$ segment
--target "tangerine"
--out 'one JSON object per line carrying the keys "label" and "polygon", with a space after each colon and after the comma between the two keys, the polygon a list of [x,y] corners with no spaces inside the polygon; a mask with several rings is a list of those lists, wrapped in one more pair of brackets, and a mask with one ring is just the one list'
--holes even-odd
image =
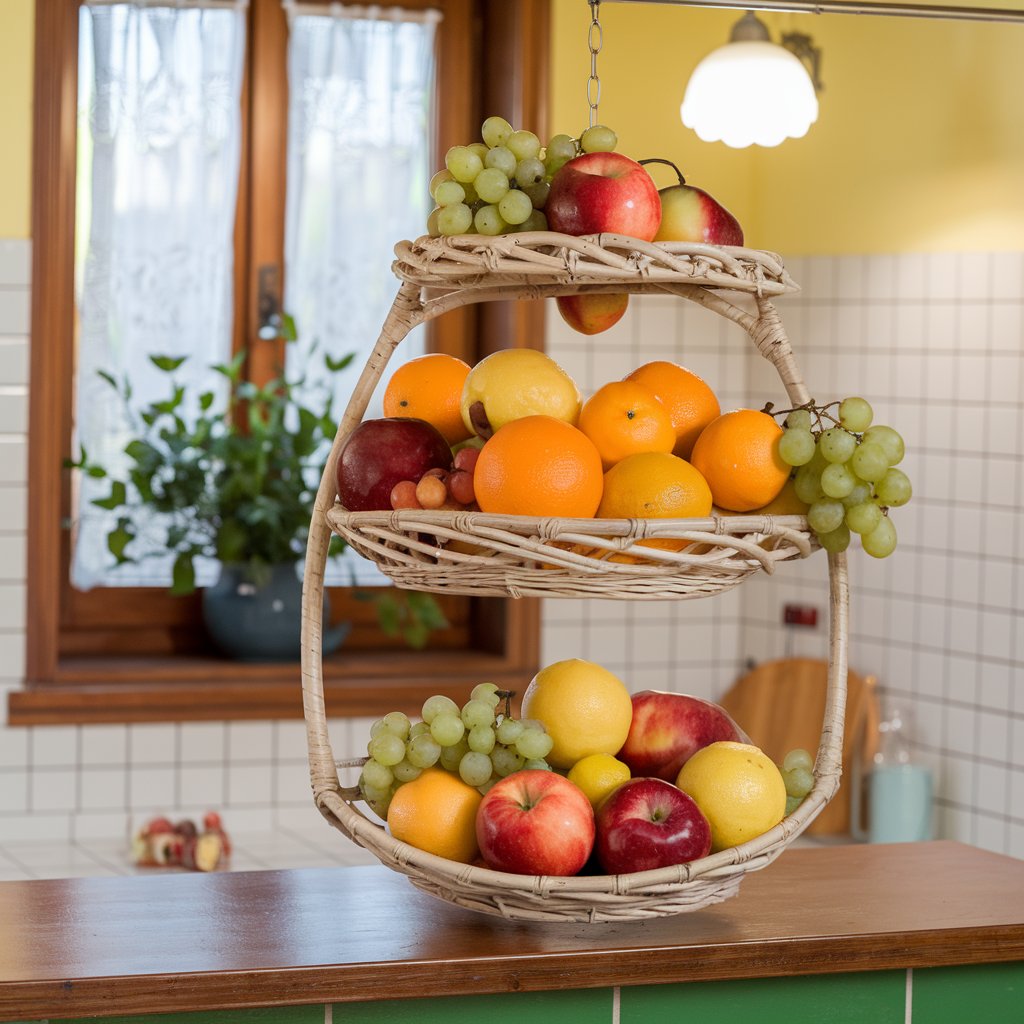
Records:
{"label": "tangerine", "polygon": [[482,799],[481,793],[457,776],[439,768],[427,768],[415,779],[400,786],[394,793],[387,812],[387,823],[393,837],[428,853],[462,863],[471,863],[479,854],[475,825],[476,813]]}
{"label": "tangerine", "polygon": [[673,453],[685,459],[689,459],[696,440],[701,432],[721,411],[718,399],[709,385],[695,373],[673,362],[658,360],[644,364],[633,371],[623,379],[637,382],[649,388],[668,409],[676,435]]}
{"label": "tangerine", "polygon": [[676,434],[669,411],[651,389],[633,380],[606,383],[584,404],[580,414],[578,426],[594,443],[600,453],[603,465],[606,470],[628,456],[643,452],[671,452],[676,441]]}
{"label": "tangerine", "polygon": [[[806,515],[809,508],[808,503],[802,501],[796,493],[794,477],[790,477],[776,497],[766,505],[749,511],[753,515]],[[729,516],[745,514],[722,509],[721,513]]]}
{"label": "tangerine", "polygon": [[601,500],[603,480],[601,457],[593,443],[580,430],[563,420],[543,415],[534,415],[511,421],[500,428],[482,447],[474,472],[474,485],[477,503],[483,512],[546,517],[592,518]]}
{"label": "tangerine", "polygon": [[383,412],[386,417],[410,417],[422,419],[433,425],[451,446],[472,435],[462,420],[461,401],[464,383],[472,368],[460,358],[441,353],[431,353],[413,359],[397,368],[388,382],[383,398]]}
{"label": "tangerine", "polygon": [[705,478],[710,486],[715,505],[727,511],[746,512],[766,506],[778,496],[790,475],[791,468],[782,461],[778,451],[778,442],[783,430],[769,414],[751,409],[739,409],[720,415],[703,430],[695,443],[691,457],[692,464]]}
{"label": "tangerine", "polygon": [[[597,512],[597,518],[702,518],[710,515],[712,507],[712,493],[707,481],[690,463],[668,452],[649,452],[628,456],[605,473],[603,496]],[[641,546],[674,551],[683,550],[690,542],[673,538],[653,538],[636,542]],[[631,562],[638,560],[628,555],[612,555],[609,560]]]}

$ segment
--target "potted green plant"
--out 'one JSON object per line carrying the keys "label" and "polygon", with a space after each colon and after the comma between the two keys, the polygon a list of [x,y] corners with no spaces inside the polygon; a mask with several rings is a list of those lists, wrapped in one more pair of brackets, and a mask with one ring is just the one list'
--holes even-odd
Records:
{"label": "potted green plant", "polygon": [[[135,406],[131,381],[100,372],[119,398],[134,436],[125,447],[126,469],[119,473],[90,458],[84,449],[64,464],[110,484],[109,494],[92,502],[116,516],[105,540],[116,565],[135,563],[157,555],[173,554],[171,594],[188,594],[196,589],[195,560],[203,556],[220,562],[220,578],[203,592],[203,618],[212,639],[225,654],[243,660],[277,660],[298,658],[301,611],[301,582],[299,575],[315,494],[337,425],[332,410],[330,379],[351,363],[353,356],[323,357],[324,372],[313,382],[303,375],[289,377],[283,372],[260,387],[242,378],[244,351],[228,362],[211,366],[226,386],[193,394],[174,377],[185,358],[154,355],[149,359],[168,379],[168,396]],[[399,598],[392,588],[357,595],[376,602],[380,625],[390,635],[402,635],[411,646],[423,647],[431,630],[447,624],[436,602],[428,595],[408,593]],[[144,546],[137,533],[140,513],[159,525],[162,547]],[[349,630],[348,623],[326,631],[329,610],[325,595],[325,653],[337,648]],[[281,333],[288,342],[296,339],[294,321],[285,316]],[[342,538],[334,537],[330,552],[332,558],[345,549]]]}

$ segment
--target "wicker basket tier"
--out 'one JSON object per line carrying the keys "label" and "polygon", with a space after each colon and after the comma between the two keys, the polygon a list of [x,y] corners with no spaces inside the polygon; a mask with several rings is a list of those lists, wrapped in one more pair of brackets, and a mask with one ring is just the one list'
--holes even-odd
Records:
{"label": "wicker basket tier", "polygon": [[[744,515],[672,520],[560,520],[466,512],[348,512],[336,502],[335,466],[344,441],[362,419],[391,354],[412,328],[468,303],[592,292],[660,293],[691,300],[739,325],[778,373],[790,403],[800,405],[810,401],[772,297],[797,290],[779,256],[768,252],[685,243],[650,243],[611,234],[585,238],[542,232],[484,238],[476,235],[399,242],[393,270],[402,283],[344,414],[323,474],[310,527],[304,581],[302,646],[303,697],[314,802],[330,824],[426,892],[473,910],[519,920],[588,922],[636,920],[691,911],[733,896],[746,873],[768,865],[811,823],[839,787],[846,697],[847,580],[845,555],[829,553],[830,645],[826,708],[815,766],[815,786],[800,806],[774,829],[742,845],[677,867],[627,875],[556,878],[513,875],[447,861],[396,841],[360,801],[357,788],[342,784],[339,771],[359,764],[334,760],[327,729],[322,660],[322,617],[325,564],[332,531],[373,562],[400,587],[442,593],[650,600],[712,596],[760,571],[773,572],[777,563],[809,555],[817,549],[803,516]],[[670,550],[648,546],[643,541],[668,538],[687,542]]]}
{"label": "wicker basket tier", "polygon": [[[777,562],[807,556],[815,547],[803,516],[718,516],[705,519],[577,520],[484,514],[417,511],[348,513],[338,505],[326,515],[334,531],[402,588],[478,596],[619,598],[645,600],[704,597],[731,588],[759,570],[772,573]],[[644,545],[647,538],[687,542],[683,550],[675,551]]]}

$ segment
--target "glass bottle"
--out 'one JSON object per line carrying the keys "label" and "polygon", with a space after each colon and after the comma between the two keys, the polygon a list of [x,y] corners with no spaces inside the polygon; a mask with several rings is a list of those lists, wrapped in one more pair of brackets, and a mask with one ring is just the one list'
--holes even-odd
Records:
{"label": "glass bottle", "polygon": [[906,710],[894,706],[879,727],[880,741],[868,777],[869,805],[869,841],[876,843],[924,841],[932,837],[933,784],[930,770],[913,760]]}

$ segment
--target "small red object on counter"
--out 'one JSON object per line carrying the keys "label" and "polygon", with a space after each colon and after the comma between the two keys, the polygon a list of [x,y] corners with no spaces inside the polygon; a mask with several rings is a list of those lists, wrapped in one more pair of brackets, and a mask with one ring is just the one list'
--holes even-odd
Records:
{"label": "small red object on counter", "polygon": [[173,825],[168,817],[160,816],[149,820],[132,839],[132,857],[138,866],[178,866],[191,870],[214,871],[231,855],[231,843],[223,827],[219,812],[209,811],[204,815],[202,833],[191,819],[182,819]]}

